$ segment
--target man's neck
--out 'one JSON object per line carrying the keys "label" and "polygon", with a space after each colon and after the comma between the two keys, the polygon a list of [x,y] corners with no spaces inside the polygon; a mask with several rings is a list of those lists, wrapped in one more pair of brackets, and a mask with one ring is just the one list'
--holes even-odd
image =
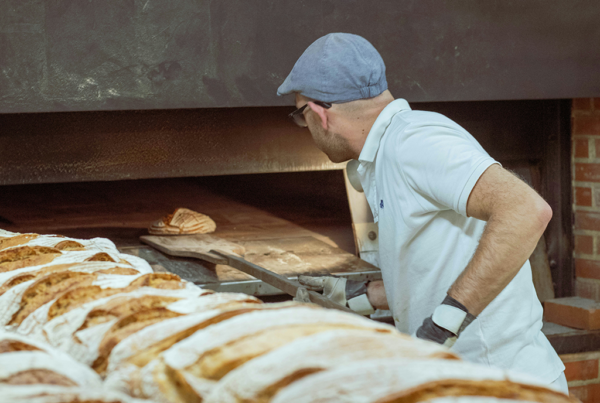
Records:
{"label": "man's neck", "polygon": [[354,141],[350,141],[350,145],[354,153],[353,159],[358,159],[366,142],[368,136],[377,119],[381,113],[394,99],[388,91],[386,91],[389,96],[381,100],[378,104],[364,113],[360,120],[360,124],[354,129],[354,135],[353,137]]}

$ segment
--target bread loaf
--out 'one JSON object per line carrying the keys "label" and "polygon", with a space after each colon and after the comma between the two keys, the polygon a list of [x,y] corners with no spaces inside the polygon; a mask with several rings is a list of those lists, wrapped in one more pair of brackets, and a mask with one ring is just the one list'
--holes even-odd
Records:
{"label": "bread loaf", "polygon": [[349,403],[370,402],[384,403],[401,402],[424,402],[443,397],[468,396],[477,396],[554,403],[564,403],[577,401],[561,393],[553,390],[533,378],[493,368],[452,360],[381,359],[377,360],[356,362],[316,373],[305,377],[280,390],[271,401],[275,403],[320,403],[345,401]]}
{"label": "bread loaf", "polygon": [[[137,388],[143,373],[138,368],[148,365],[154,360],[158,359],[159,354],[184,339],[192,335],[199,330],[242,314],[257,310],[269,310],[282,309],[297,305],[288,303],[272,304],[261,304],[244,302],[248,297],[242,297],[242,293],[233,301],[235,294],[226,294],[231,302],[223,303],[223,295],[218,294],[202,298],[202,300],[214,299],[214,303],[219,303],[218,308],[200,313],[192,314],[168,320],[151,326],[127,338],[112,351],[109,360],[107,383],[119,389],[133,394]],[[168,309],[173,310],[173,306],[180,303],[171,304]],[[158,377],[164,377],[164,374],[157,374]],[[140,396],[145,395],[140,391]],[[169,400],[163,396],[165,400]]]}
{"label": "bread loaf", "polygon": [[[282,309],[256,311],[237,316],[199,331],[161,354],[167,373],[161,376],[169,383],[176,383],[182,394],[202,399],[215,383],[230,371],[256,357],[301,337],[334,329],[362,329],[385,333],[398,333],[393,327],[375,322],[356,315],[305,306],[292,306]],[[167,385],[165,389],[172,388]]]}
{"label": "bread loaf", "polygon": [[445,347],[396,333],[386,334],[374,334],[370,331],[358,330],[334,330],[301,338],[250,361],[227,374],[217,385],[205,401],[209,403],[269,402],[280,389],[311,374],[331,368],[343,366],[359,361],[381,358],[405,358],[458,359],[458,356]]}
{"label": "bread loaf", "polygon": [[161,219],[154,222],[149,229],[149,233],[152,234],[162,235],[203,234],[214,232],[216,228],[215,222],[209,216],[184,208],[177,208],[173,214],[168,215]]}
{"label": "bread loaf", "polygon": [[[220,293],[194,300],[183,300],[181,304],[177,303],[169,305],[169,310],[174,312],[183,313],[176,308],[178,304],[185,308],[187,315],[171,319],[148,327],[130,336],[118,345],[111,353],[109,370],[113,371],[125,363],[143,367],[160,353],[199,330],[211,325],[244,313],[259,309],[269,308],[271,304],[267,305],[256,302],[241,293],[237,298],[232,295],[227,302]],[[207,310],[203,311],[196,302],[205,300],[217,300],[215,304],[206,304]],[[184,307],[189,303],[195,305],[196,313],[190,313],[190,307]]]}
{"label": "bread loaf", "polygon": [[[178,280],[178,276],[163,276],[164,273],[156,274],[152,273],[139,276],[135,276],[133,281],[128,284],[123,282],[122,287],[106,288],[96,285],[78,285],[61,294],[56,298],[39,307],[26,317],[21,323],[17,329],[19,333],[45,339],[42,334],[43,326],[49,321],[56,317],[88,302],[118,294],[126,294],[131,292],[144,286],[161,289],[173,290],[180,289],[184,290],[189,288],[193,295],[200,295],[206,293],[212,293],[212,291],[204,290],[199,291],[198,287],[191,287],[189,283]],[[127,280],[127,276],[118,276],[122,280]],[[102,283],[97,279],[94,283]],[[115,276],[108,276],[114,280]],[[119,284],[112,284],[116,286]]]}
{"label": "bread loaf", "polygon": [[136,399],[115,391],[105,388],[75,387],[68,387],[52,385],[0,385],[0,395],[3,399],[3,403],[149,403],[149,401]]}
{"label": "bread loaf", "polygon": [[43,351],[49,353],[56,352],[50,345],[31,338],[24,337],[16,333],[0,330],[0,354],[13,352],[26,351]]}
{"label": "bread loaf", "polygon": [[[444,347],[400,334],[392,327],[359,316],[298,303],[264,304],[256,298],[240,294],[217,293],[202,289],[169,273],[153,273],[148,263],[139,257],[120,253],[112,242],[104,239],[80,240],[51,235],[21,234],[0,230],[0,323],[9,324],[12,331],[0,331],[0,400],[10,402],[59,403],[127,403],[135,400],[110,389],[115,388],[134,396],[151,398],[164,403],[213,402],[231,403],[250,402],[366,402],[501,403],[498,399],[564,403],[573,400],[529,378],[459,361],[457,356]],[[215,230],[214,222],[207,217],[181,208],[156,226],[161,233],[201,233]],[[100,383],[99,374],[107,373],[106,383]]]}
{"label": "bread loaf", "polygon": [[[133,280],[130,284],[123,288],[102,288],[98,286],[93,286],[81,287],[70,291],[60,296],[48,310],[47,319],[51,320],[56,317],[88,302],[111,296],[120,293],[127,293],[143,287],[148,287],[162,289],[184,289],[187,285],[178,276],[168,273],[150,273],[139,277]],[[213,292],[205,289],[202,296]]]}
{"label": "bread loaf", "polygon": [[65,355],[51,354],[41,351],[20,351],[0,354],[0,384],[22,385],[39,384],[50,384],[64,386],[78,386],[101,387],[101,378],[88,367],[77,362]]}
{"label": "bread loaf", "polygon": [[[132,300],[149,295],[166,297],[187,298],[194,298],[205,294],[208,291],[195,287],[172,290],[166,290],[149,287],[143,287],[130,292],[115,294],[110,296],[85,303],[53,318],[42,326],[43,333],[49,343],[56,347],[63,348],[72,343],[73,335],[79,330],[85,330],[87,327],[88,319],[92,321],[95,314],[90,317],[87,316],[92,312],[96,312],[99,318],[103,315],[111,315],[111,312],[107,312],[104,308],[112,306],[111,301],[118,300],[121,304],[128,300]],[[111,320],[118,320],[119,316],[113,316]]]}
{"label": "bread loaf", "polygon": [[146,327],[170,318],[178,317],[182,315],[176,312],[171,311],[165,308],[149,308],[131,314],[125,317],[120,319],[115,323],[111,327],[104,335],[98,347],[98,352],[97,357],[93,362],[91,366],[97,372],[103,375],[105,372],[108,364],[107,359],[113,348],[122,340],[134,333]]}
{"label": "bread loaf", "polygon": [[16,235],[10,236],[0,238],[0,251],[17,246],[20,246],[26,244],[30,241],[40,236],[37,234],[20,234]]}
{"label": "bread loaf", "polygon": [[53,248],[38,246],[17,246],[0,251],[0,273],[19,269],[25,267],[43,265],[51,262],[63,254],[60,250]]}

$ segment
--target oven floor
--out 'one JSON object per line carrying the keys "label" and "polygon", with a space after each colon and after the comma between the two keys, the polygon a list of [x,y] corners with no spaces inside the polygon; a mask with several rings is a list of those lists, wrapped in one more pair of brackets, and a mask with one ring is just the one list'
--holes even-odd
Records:
{"label": "oven floor", "polygon": [[197,284],[204,284],[219,291],[245,292],[256,295],[272,295],[279,292],[253,278],[227,266],[214,266],[197,260],[170,257],[140,243],[139,237],[146,234],[150,223],[182,206],[209,215],[217,224],[216,235],[241,244],[246,248],[248,260],[286,276],[293,277],[299,274],[323,274],[334,273],[354,278],[377,278],[379,269],[355,257],[351,220],[341,171],[322,172],[172,179],[161,179],[107,182],[30,185],[0,187],[0,228],[16,232],[54,233],[79,238],[104,237],[111,239],[122,251],[143,257],[157,270],[167,270]]}
{"label": "oven floor", "polygon": [[146,234],[149,224],[179,207],[185,207],[211,216],[218,225],[217,233],[264,231],[288,231],[311,235],[351,253],[355,253],[350,214],[341,170],[316,172],[248,175],[217,177],[138,180],[129,181],[0,186],[0,228],[17,232],[56,233],[79,238],[107,237],[120,246],[140,245],[139,236]]}

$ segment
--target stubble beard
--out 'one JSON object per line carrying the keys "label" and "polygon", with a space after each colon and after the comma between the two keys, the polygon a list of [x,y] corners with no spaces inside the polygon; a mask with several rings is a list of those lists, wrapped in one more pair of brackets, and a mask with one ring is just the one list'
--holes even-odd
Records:
{"label": "stubble beard", "polygon": [[340,163],[352,159],[352,153],[347,140],[340,135],[326,130],[321,127],[316,128],[317,134],[312,136],[318,148],[327,155],[330,160],[334,163]]}

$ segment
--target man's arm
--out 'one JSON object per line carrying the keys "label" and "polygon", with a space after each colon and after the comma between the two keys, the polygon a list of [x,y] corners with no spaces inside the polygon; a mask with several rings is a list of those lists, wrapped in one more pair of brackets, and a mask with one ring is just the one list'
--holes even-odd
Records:
{"label": "man's arm", "polygon": [[389,310],[389,307],[385,291],[384,284],[382,280],[376,280],[369,283],[367,287],[367,295],[368,299],[372,306],[376,309]]}
{"label": "man's arm", "polygon": [[552,209],[532,188],[512,174],[498,165],[492,165],[482,175],[472,191],[467,203],[467,215],[488,222],[471,261],[450,289],[448,295],[464,305],[470,313],[476,316],[509,284],[532,253],[552,216]]}
{"label": "man's arm", "polygon": [[451,347],[461,333],[510,282],[514,278],[533,251],[552,216],[551,208],[537,193],[521,180],[498,165],[491,165],[481,176],[469,195],[466,211],[468,215],[488,222],[470,262],[452,286],[442,304],[437,307],[431,317],[426,318],[416,333],[417,337],[438,342]]}

